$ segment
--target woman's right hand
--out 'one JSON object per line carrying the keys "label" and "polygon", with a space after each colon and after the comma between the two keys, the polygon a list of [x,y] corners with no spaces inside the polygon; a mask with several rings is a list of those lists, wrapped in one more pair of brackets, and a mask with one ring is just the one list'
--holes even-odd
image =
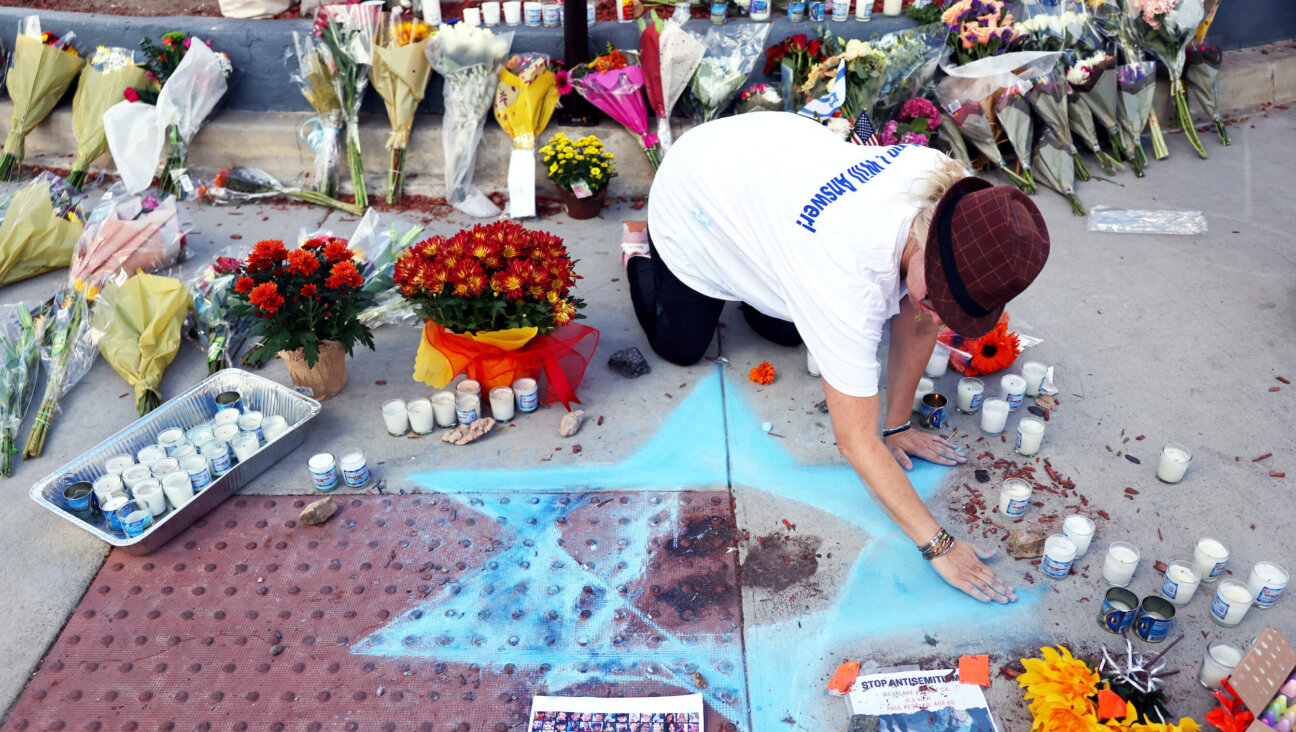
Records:
{"label": "woman's right hand", "polygon": [[1004,603],[1015,602],[1017,598],[1014,589],[1000,578],[996,573],[984,564],[982,560],[992,557],[997,552],[984,550],[962,541],[956,541],[947,553],[931,561],[932,567],[946,582],[980,601]]}

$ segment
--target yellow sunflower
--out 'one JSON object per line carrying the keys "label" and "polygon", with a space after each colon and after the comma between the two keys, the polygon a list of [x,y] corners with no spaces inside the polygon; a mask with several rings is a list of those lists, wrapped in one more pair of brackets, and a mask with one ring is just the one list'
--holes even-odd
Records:
{"label": "yellow sunflower", "polygon": [[1096,695],[1099,675],[1084,662],[1073,657],[1069,650],[1063,647],[1053,648],[1041,648],[1041,659],[1022,659],[1023,666],[1027,671],[1016,679],[1025,690],[1026,700],[1039,699],[1047,700],[1049,704],[1077,706],[1080,702],[1089,703],[1089,698]]}
{"label": "yellow sunflower", "polygon": [[1033,718],[1032,732],[1109,732],[1109,730],[1098,722],[1092,703],[1083,699],[1084,704],[1052,703],[1045,699],[1038,699],[1029,707]]}

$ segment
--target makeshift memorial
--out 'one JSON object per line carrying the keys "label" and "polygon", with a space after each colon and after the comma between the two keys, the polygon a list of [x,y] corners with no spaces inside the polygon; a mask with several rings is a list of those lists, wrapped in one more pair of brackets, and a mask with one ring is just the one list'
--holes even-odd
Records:
{"label": "makeshift memorial", "polygon": [[1047,128],[1035,143],[1034,156],[1035,178],[1051,189],[1064,196],[1069,202],[1074,215],[1081,216],[1086,215],[1086,209],[1075,192],[1074,181],[1076,176],[1075,163],[1079,153],[1070,154],[1068,148],[1055,136],[1053,128]]}
{"label": "makeshift memorial", "polygon": [[1006,313],[991,331],[979,338],[972,339],[961,336],[947,328],[942,328],[938,337],[938,342],[951,349],[950,363],[961,373],[967,376],[982,376],[997,372],[1010,367],[1022,350],[1021,338],[1014,332],[1008,330],[1008,318]]}
{"label": "makeshift memorial", "polygon": [[911,144],[923,146],[931,146],[932,139],[940,125],[941,115],[939,109],[931,102],[926,99],[919,97],[908,100],[900,107],[897,117],[885,123],[879,135],[879,141],[884,145]]}
{"label": "makeshift memorial", "polygon": [[253,319],[233,314],[233,308],[237,298],[234,290],[243,254],[236,250],[217,258],[187,282],[186,287],[192,301],[192,310],[186,322],[184,334],[205,353],[209,375],[234,365],[239,353],[251,330]]}
{"label": "makeshift memorial", "polygon": [[762,111],[782,111],[784,103],[780,91],[773,85],[761,83],[748,86],[739,95],[735,110],[735,114],[741,114]]}
{"label": "makeshift memorial", "polygon": [[405,159],[416,108],[423,98],[431,73],[431,67],[424,51],[429,38],[435,31],[431,26],[418,19],[402,20],[399,13],[387,13],[386,23],[379,23],[377,36],[374,42],[372,64],[369,71],[373,87],[384,101],[392,131],[386,144],[390,152],[386,202],[393,204],[401,200],[403,190]]}
{"label": "makeshift memorial", "polygon": [[1212,119],[1222,144],[1226,146],[1231,145],[1231,140],[1227,132],[1226,125],[1218,110],[1219,87],[1219,71],[1223,53],[1219,48],[1199,42],[1188,46],[1183,78],[1187,86],[1193,93],[1205,115]]}
{"label": "makeshift memorial", "polygon": [[363,209],[368,206],[368,195],[364,175],[359,126],[359,109],[369,82],[369,70],[374,61],[374,45],[383,3],[375,0],[363,2],[342,2],[323,5],[316,11],[313,32],[321,43],[320,50],[327,69],[346,124],[347,157],[356,205]]}
{"label": "makeshift memorial", "polygon": [[127,89],[146,86],[150,82],[149,73],[140,64],[136,53],[123,48],[99,46],[89,58],[81,74],[72,104],[74,134],[77,140],[77,151],[67,181],[78,190],[83,189],[88,168],[109,149],[103,119],[108,109],[121,101]]}
{"label": "makeshift memorial", "polygon": [[668,20],[663,21],[654,9],[648,16],[640,16],[640,58],[644,76],[644,86],[649,105],[657,118],[657,135],[663,156],[670,147],[672,135],[670,120],[674,107],[687,88],[690,80],[701,62],[705,49],[700,38],[694,34],[684,30],[683,24],[687,19],[687,14],[676,13]]}
{"label": "makeshift memorial", "polygon": [[88,372],[98,353],[98,345],[104,334],[102,326],[96,327],[90,317],[90,301],[85,292],[69,286],[54,295],[42,344],[41,356],[47,378],[43,397],[25,443],[23,454],[24,459],[40,457],[60,398]]}
{"label": "makeshift memorial", "polygon": [[794,112],[800,110],[807,100],[801,89],[811,69],[821,64],[826,57],[823,41],[819,40],[809,40],[807,34],[795,34],[764,51],[766,59],[763,72],[768,76],[775,76],[779,79],[785,111]]}
{"label": "makeshift memorial", "polygon": [[293,48],[288,51],[290,62],[290,78],[297,86],[316,115],[303,125],[302,134],[315,155],[314,164],[311,173],[314,190],[334,199],[339,191],[338,166],[341,155],[341,136],[347,120],[333,80],[338,71],[334,58],[316,34],[293,31]]}
{"label": "makeshift memorial", "polygon": [[417,317],[401,295],[394,281],[394,270],[396,258],[415,242],[424,229],[422,225],[409,223],[395,216],[382,215],[370,208],[357,225],[349,241],[349,245],[363,261],[361,267],[365,282],[362,289],[374,297],[374,302],[359,313],[358,317],[361,323],[370,327],[411,322]]}
{"label": "makeshift memorial", "polygon": [[535,216],[535,152],[538,137],[547,126],[558,102],[559,93],[555,85],[555,74],[550,69],[550,57],[537,53],[527,53],[511,56],[500,73],[494,104],[495,117],[513,143],[508,172],[509,216],[516,219]]}
{"label": "makeshift memorial", "polygon": [[0,287],[68,265],[78,238],[82,233],[85,215],[80,206],[81,196],[58,176],[44,171],[36,180],[12,194],[0,204],[0,213],[3,217],[0,227]]}
{"label": "makeshift memorial", "polygon": [[1012,28],[1014,22],[1009,3],[1002,0],[960,0],[945,8],[940,20],[950,29],[949,44],[959,65],[1009,52],[1020,47],[1025,38]]}
{"label": "makeshift memorial", "polygon": [[1203,0],[1126,0],[1123,9],[1131,31],[1140,46],[1146,49],[1159,59],[1169,72],[1172,98],[1177,122],[1200,157],[1207,156],[1198,136],[1189,110],[1183,82],[1185,60],[1187,47],[1205,16]]}
{"label": "makeshift memorial", "polygon": [[18,452],[15,439],[32,397],[39,370],[40,347],[47,323],[44,308],[37,309],[35,313],[24,303],[4,307],[0,314],[0,366],[4,367],[0,375],[0,475],[11,477],[13,469],[13,455]]}
{"label": "makeshift memorial", "polygon": [[557,187],[569,215],[576,219],[589,219],[597,215],[601,210],[610,179],[616,175],[613,154],[607,151],[602,141],[592,135],[573,141],[563,133],[558,133],[540,150],[546,175]]}
{"label": "makeshift memorial", "polygon": [[414,379],[441,388],[462,372],[488,389],[512,384],[520,396],[523,392],[514,382],[522,377],[546,379],[546,401],[576,402],[575,392],[597,343],[598,330],[574,323],[585,303],[569,294],[578,276],[562,239],[546,232],[525,229],[512,221],[500,221],[463,230],[449,238],[436,236],[409,247],[396,262],[395,283],[426,321],[414,368]]}
{"label": "makeshift memorial", "polygon": [[134,388],[139,416],[144,416],[161,404],[160,387],[163,372],[174,358],[179,348],[181,329],[190,305],[190,298],[182,283],[176,279],[141,273],[132,276],[120,284],[110,284],[101,293],[92,315],[93,327],[104,332],[98,346],[106,361]]}
{"label": "makeshift memorial", "polygon": [[445,161],[446,199],[456,208],[472,216],[491,217],[499,213],[499,209],[472,183],[475,158],[485,123],[485,115],[490,110],[497,89],[500,71],[507,56],[513,39],[512,31],[496,34],[485,28],[457,24],[442,27],[426,46],[426,52],[434,70],[443,77],[444,107],[442,137]]}
{"label": "makeshift memorial", "polygon": [[[701,729],[703,714],[703,696],[699,694],[682,696],[658,696],[643,698],[619,698],[556,696],[537,696],[532,698],[529,722],[521,732],[538,732],[558,728],[578,729],[576,722],[569,726],[562,720],[582,718],[586,719],[625,718],[627,728],[663,730],[673,727],[677,730],[695,732]],[[609,729],[611,724],[591,723],[590,730],[596,725]]]}
{"label": "makeshift memorial", "polygon": [[320,237],[308,241],[290,253],[279,240],[261,240],[241,265],[235,287],[236,299],[233,314],[252,319],[252,334],[262,338],[245,359],[260,364],[277,354],[287,365],[295,386],[318,400],[330,399],[346,385],[346,358],[358,343],[374,348],[371,331],[357,316],[373,299],[363,288],[364,279],[353,260],[355,254],[342,239]]}
{"label": "makeshift memorial", "polygon": [[[938,22],[887,34],[870,43],[874,49],[884,55],[887,61],[881,72],[875,103],[867,110],[875,125],[882,125],[900,118],[902,110],[914,100],[928,97],[934,92],[934,77],[949,31],[944,24]],[[928,112],[928,117],[935,121],[924,130],[911,130],[929,135],[929,141],[939,125],[939,115],[932,118]]]}
{"label": "makeshift memorial", "polygon": [[366,209],[358,204],[341,202],[319,191],[286,186],[265,171],[257,168],[236,168],[221,169],[197,175],[199,179],[197,194],[199,198],[215,205],[235,205],[252,201],[284,196],[340,210],[355,216],[361,215]]}
{"label": "makeshift memorial", "polygon": [[47,31],[42,33],[39,16],[31,15],[21,19],[19,29],[5,82],[13,105],[9,128],[0,162],[0,181],[10,181],[19,179],[26,137],[50,113],[69,87],[84,63],[72,44],[76,34],[68,33],[61,38]]}
{"label": "makeshift memorial", "polygon": [[1033,121],[1025,94],[1028,89],[1026,82],[1019,79],[1006,85],[999,93],[995,101],[995,116],[999,127],[1003,132],[1022,167],[1022,177],[1027,181],[1027,188],[1023,189],[1026,193],[1035,193],[1037,188],[1031,172]]}
{"label": "makeshift memorial", "polygon": [[647,109],[643,90],[645,79],[643,70],[638,64],[638,53],[624,53],[613,48],[609,41],[607,53],[572,69],[570,76],[571,87],[588,101],[635,135],[654,171],[660,164],[660,149],[657,136],[648,132]]}
{"label": "makeshift memorial", "polygon": [[709,29],[703,41],[706,51],[690,83],[690,90],[697,115],[703,121],[713,120],[727,107],[748,77],[758,58],[771,25],[762,23]]}

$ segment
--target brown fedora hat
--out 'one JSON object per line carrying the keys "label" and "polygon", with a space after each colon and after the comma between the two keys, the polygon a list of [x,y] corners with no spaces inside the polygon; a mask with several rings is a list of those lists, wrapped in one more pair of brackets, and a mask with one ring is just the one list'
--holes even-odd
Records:
{"label": "brown fedora hat", "polygon": [[925,278],[930,304],[947,326],[959,334],[971,338],[980,337],[994,328],[1008,302],[1026,289],[1042,270],[1049,255],[1050,239],[1042,214],[1028,196],[1012,186],[996,186],[981,178],[968,176],[951,186],[936,205],[927,238],[925,252]]}

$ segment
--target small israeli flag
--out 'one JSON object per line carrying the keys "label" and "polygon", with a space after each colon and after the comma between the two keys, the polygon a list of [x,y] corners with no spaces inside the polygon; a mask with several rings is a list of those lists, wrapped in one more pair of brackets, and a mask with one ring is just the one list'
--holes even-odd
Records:
{"label": "small israeli flag", "polygon": [[846,63],[843,59],[839,64],[835,77],[828,94],[822,97],[809,101],[797,114],[820,120],[825,120],[833,116],[841,107],[844,102],[846,90]]}

